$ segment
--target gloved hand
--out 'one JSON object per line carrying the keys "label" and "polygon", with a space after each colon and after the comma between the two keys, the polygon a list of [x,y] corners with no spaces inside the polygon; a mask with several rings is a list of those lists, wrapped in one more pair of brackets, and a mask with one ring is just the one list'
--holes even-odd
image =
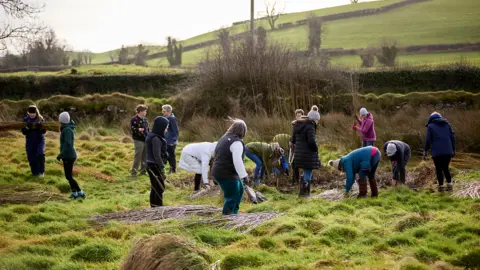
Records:
{"label": "gloved hand", "polygon": [[351,127],[355,130],[357,130],[359,128],[355,125],[354,125]]}
{"label": "gloved hand", "polygon": [[29,122],[27,124],[26,122],[26,127],[27,131],[28,129],[32,129],[33,127],[33,123]]}
{"label": "gloved hand", "polygon": [[245,185],[249,185],[249,180],[248,176],[244,178],[243,177],[243,182]]}
{"label": "gloved hand", "polygon": [[56,161],[60,161],[62,159],[61,156],[62,155],[58,155],[56,159],[58,160]]}

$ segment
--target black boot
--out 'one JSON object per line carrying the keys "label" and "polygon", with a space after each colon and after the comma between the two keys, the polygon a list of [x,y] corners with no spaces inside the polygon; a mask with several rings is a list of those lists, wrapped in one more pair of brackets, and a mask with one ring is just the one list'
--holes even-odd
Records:
{"label": "black boot", "polygon": [[302,181],[299,186],[300,187],[299,190],[299,197],[308,197],[309,193],[309,183],[304,181]]}
{"label": "black boot", "polygon": [[306,192],[305,197],[310,197],[310,193],[311,189],[310,186],[311,188],[310,182],[305,182],[307,183],[306,186]]}

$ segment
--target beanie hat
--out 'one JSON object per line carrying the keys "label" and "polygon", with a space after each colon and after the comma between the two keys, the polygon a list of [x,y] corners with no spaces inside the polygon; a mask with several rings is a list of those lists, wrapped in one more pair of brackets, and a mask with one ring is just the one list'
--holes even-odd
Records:
{"label": "beanie hat", "polygon": [[368,113],[367,109],[365,108],[361,108],[360,111],[360,115],[367,115]]}
{"label": "beanie hat", "polygon": [[320,119],[320,113],[318,112],[318,108],[315,104],[314,107],[313,105],[310,111],[307,115],[307,117],[311,119],[312,120],[319,121]]}
{"label": "beanie hat", "polygon": [[31,114],[36,113],[37,113],[37,107],[35,105],[31,105],[30,107],[29,105],[28,111],[27,109],[28,113],[33,113]]}
{"label": "beanie hat", "polygon": [[396,153],[397,149],[396,145],[393,143],[388,143],[386,150],[387,156],[392,156]]}
{"label": "beanie hat", "polygon": [[336,159],[338,160],[331,160],[327,163],[331,166],[338,170],[339,170],[340,160],[341,159]]}
{"label": "beanie hat", "polygon": [[68,112],[62,112],[59,116],[59,122],[63,123],[64,124],[68,124],[70,121],[70,116]]}

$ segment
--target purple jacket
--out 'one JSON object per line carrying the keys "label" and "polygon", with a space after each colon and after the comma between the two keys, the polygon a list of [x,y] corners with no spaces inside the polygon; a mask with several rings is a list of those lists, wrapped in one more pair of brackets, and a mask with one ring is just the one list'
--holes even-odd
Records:
{"label": "purple jacket", "polygon": [[356,129],[362,134],[362,140],[365,141],[375,141],[376,139],[376,135],[374,125],[373,115],[370,113],[368,113],[364,120],[361,120],[357,119],[357,120],[360,125],[360,127]]}

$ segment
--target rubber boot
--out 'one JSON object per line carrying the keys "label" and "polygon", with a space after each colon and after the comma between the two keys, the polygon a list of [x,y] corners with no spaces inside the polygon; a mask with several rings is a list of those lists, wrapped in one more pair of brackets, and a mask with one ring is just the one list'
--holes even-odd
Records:
{"label": "rubber boot", "polygon": [[443,185],[439,185],[438,188],[438,192],[444,192],[445,191],[445,187]]}
{"label": "rubber boot", "polygon": [[299,192],[299,197],[308,197],[309,183],[305,181],[302,181],[300,185],[298,186],[300,187]]}
{"label": "rubber boot", "polygon": [[359,180],[357,181],[359,188],[359,193],[357,197],[358,198],[365,198],[367,195],[367,181],[365,180]]}
{"label": "rubber boot", "polygon": [[453,190],[453,184],[451,183],[447,183],[447,185],[446,189],[448,192],[452,192]]}
{"label": "rubber boot", "polygon": [[306,193],[306,197],[310,197],[311,187],[311,186],[310,182],[307,182]]}
{"label": "rubber boot", "polygon": [[369,183],[371,192],[371,197],[378,197],[378,190],[377,183],[375,179],[369,179]]}

